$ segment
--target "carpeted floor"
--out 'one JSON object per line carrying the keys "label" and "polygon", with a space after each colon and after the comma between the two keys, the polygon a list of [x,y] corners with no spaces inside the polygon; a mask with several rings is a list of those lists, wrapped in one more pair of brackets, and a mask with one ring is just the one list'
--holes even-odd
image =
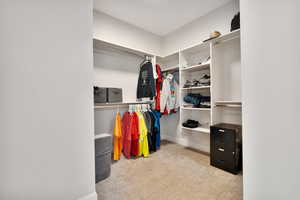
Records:
{"label": "carpeted floor", "polygon": [[129,160],[123,159],[113,164],[111,176],[107,179],[97,184],[96,188],[98,195],[98,200],[242,200],[242,175],[233,175],[229,173],[210,166],[209,161],[209,157],[205,155],[183,147],[179,145],[165,142],[159,151],[151,154],[149,158],[141,158]]}

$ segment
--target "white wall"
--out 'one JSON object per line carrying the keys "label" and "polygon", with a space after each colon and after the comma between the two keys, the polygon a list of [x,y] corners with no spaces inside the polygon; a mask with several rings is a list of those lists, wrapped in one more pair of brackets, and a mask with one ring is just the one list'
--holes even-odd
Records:
{"label": "white wall", "polygon": [[0,24],[1,28],[0,47],[0,89],[1,93],[0,104],[0,156],[1,160],[0,181],[0,199],[11,200],[54,200],[68,200],[75,199],[96,200],[94,166],[93,102],[92,89],[93,84],[92,49],[92,1],[82,0],[75,1],[67,0],[38,1],[34,0],[18,1],[2,0],[0,4]]}
{"label": "white wall", "polygon": [[300,14],[299,10],[300,2],[296,0],[279,1],[241,0],[242,50],[242,76],[243,106],[243,137],[244,159],[244,200],[263,200],[270,199],[275,200],[300,199],[299,186],[300,188],[299,175],[300,164],[299,153],[299,144],[300,138],[299,129],[300,97],[299,90],[300,80],[299,76],[300,72],[300,60],[299,56],[300,48],[300,41],[295,34],[300,32],[299,24]]}
{"label": "white wall", "polygon": [[161,55],[161,37],[129,24],[105,14],[100,12],[94,11],[94,38],[111,43],[137,50],[151,54],[156,55]]}
{"label": "white wall", "polygon": [[231,21],[233,17],[239,10],[239,0],[234,0],[228,4],[217,9],[204,16],[203,16],[196,20],[167,35],[163,37],[162,50],[162,55],[168,55],[177,51],[188,47],[195,46],[195,44],[200,44],[203,40],[207,39],[210,33],[216,30],[224,34],[229,33],[230,29]]}
{"label": "white wall", "polygon": [[123,102],[136,102],[136,91],[138,79],[139,71],[139,64],[143,61],[143,57],[137,56],[136,55],[112,49],[111,50],[105,49],[107,50],[103,50],[94,52],[94,84],[100,87],[114,87],[123,89]]}

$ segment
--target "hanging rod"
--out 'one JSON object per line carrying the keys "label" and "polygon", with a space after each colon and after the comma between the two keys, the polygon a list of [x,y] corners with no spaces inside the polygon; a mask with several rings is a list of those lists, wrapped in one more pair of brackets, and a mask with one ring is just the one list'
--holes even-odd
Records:
{"label": "hanging rod", "polygon": [[94,109],[110,108],[121,107],[128,107],[130,105],[145,104],[151,104],[154,102],[152,101],[145,101],[141,102],[130,102],[114,103],[97,103],[94,105]]}

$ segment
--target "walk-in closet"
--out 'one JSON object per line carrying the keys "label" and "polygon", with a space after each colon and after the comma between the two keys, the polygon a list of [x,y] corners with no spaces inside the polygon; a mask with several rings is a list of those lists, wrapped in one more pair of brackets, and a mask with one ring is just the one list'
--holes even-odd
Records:
{"label": "walk-in closet", "polygon": [[0,0],[0,95],[0,200],[300,200],[299,165],[299,128],[300,96],[296,86],[300,85],[300,40],[296,38],[299,32],[300,0],[272,1],[250,0],[50,0],[46,1],[28,0]]}
{"label": "walk-in closet", "polygon": [[243,182],[242,167],[242,118],[241,59],[239,15],[239,6],[238,1],[229,1],[223,5],[216,7],[209,12],[193,21],[187,23],[170,33],[161,35],[139,28],[140,26],[128,22],[129,18],[123,19],[116,12],[114,1],[105,6],[103,1],[95,1],[94,16],[94,37],[93,41],[94,69],[94,120],[95,132],[96,188],[100,199],[213,199],[217,200],[242,199],[242,186]]}

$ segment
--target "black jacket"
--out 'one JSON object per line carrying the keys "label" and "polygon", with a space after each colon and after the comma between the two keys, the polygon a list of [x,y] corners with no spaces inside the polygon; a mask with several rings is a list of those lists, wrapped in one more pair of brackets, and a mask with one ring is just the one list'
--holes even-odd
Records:
{"label": "black jacket", "polygon": [[137,91],[137,97],[138,99],[146,97],[154,98],[156,92],[155,88],[155,84],[153,74],[153,70],[152,63],[148,61],[143,64],[140,69],[138,82]]}

